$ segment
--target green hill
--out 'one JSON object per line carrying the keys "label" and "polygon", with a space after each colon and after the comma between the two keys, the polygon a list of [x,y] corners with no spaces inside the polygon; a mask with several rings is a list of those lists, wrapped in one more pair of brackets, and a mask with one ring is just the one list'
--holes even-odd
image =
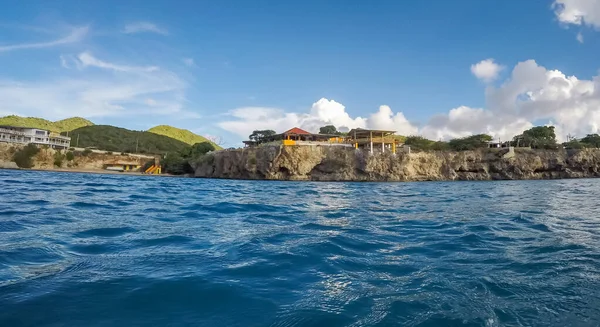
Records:
{"label": "green hill", "polygon": [[67,119],[61,120],[54,122],[54,125],[58,128],[60,132],[69,132],[79,128],[90,126],[94,126],[94,123],[86,119],[79,117],[73,117]]}
{"label": "green hill", "polygon": [[25,127],[49,130],[55,132],[68,132],[81,127],[94,125],[88,120],[78,117],[70,118],[54,122],[45,119],[32,117],[23,117],[11,115],[12,116],[0,117],[0,125],[21,127]]}
{"label": "green hill", "polygon": [[148,132],[166,136],[180,141],[192,145],[204,142],[210,142],[217,149],[221,149],[221,147],[205,138],[199,135],[195,134],[188,130],[176,128],[171,126],[165,125],[159,125],[148,130]]}
{"label": "green hill", "polygon": [[107,125],[94,125],[75,129],[69,133],[72,138],[71,145],[81,147],[95,147],[99,149],[115,152],[135,153],[137,148],[137,153],[163,154],[169,152],[180,151],[190,146],[188,144],[169,137],[153,133],[141,131],[134,131]]}
{"label": "green hill", "polygon": [[83,118],[75,117],[53,122],[46,119],[31,117],[12,116],[0,117],[0,125],[35,128],[43,129],[61,133],[68,133],[72,139],[71,146],[88,147],[96,147],[103,150],[130,153],[136,151],[136,142],[138,152],[143,153],[161,154],[167,152],[178,151],[190,145],[209,141],[217,150],[222,148],[202,136],[195,134],[187,130],[164,125],[157,126],[145,132],[141,131],[134,131],[107,125],[96,125],[92,122]]}

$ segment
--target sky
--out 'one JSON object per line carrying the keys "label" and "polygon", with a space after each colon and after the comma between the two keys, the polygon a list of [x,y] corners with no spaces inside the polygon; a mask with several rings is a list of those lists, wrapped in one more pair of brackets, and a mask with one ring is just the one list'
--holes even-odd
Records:
{"label": "sky", "polygon": [[12,114],[57,120],[74,116],[86,117],[97,124],[109,124],[141,131],[165,123],[208,136],[227,146],[237,146],[255,129],[271,129],[281,132],[296,126],[314,132],[326,124],[344,130],[358,127],[393,130],[402,135],[421,135],[438,141],[485,132],[504,141],[535,125],[555,125],[559,140],[600,132],[600,0],[518,0],[488,1],[474,0],[342,1],[316,0],[294,1],[259,0],[185,1],[22,1],[0,0],[0,102],[0,116]]}

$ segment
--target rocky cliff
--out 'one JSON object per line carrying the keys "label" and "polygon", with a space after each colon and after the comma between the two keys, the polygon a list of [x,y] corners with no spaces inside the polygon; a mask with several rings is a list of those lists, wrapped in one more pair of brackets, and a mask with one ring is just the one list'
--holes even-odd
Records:
{"label": "rocky cliff", "polygon": [[515,149],[514,153],[506,149],[484,149],[476,151],[454,152],[400,153],[394,155],[390,153],[372,155],[367,152],[350,148],[330,147],[288,147],[266,146],[254,148],[220,151],[205,156],[193,164],[196,177],[246,179],[292,180],[339,181],[414,181],[437,180],[497,180],[579,178],[600,176],[600,150],[595,149],[575,150],[545,150]]}
{"label": "rocky cliff", "polygon": [[[74,158],[70,162],[64,155],[69,151],[63,150],[59,153],[63,154],[62,167],[56,167],[55,162],[55,158],[56,150],[49,148],[40,148],[39,153],[33,157],[34,169],[47,169],[82,170],[88,171],[103,170],[105,163],[122,162],[135,163],[143,165],[153,157],[142,157],[130,155],[126,155],[103,153],[92,153],[85,155],[78,151],[74,151]],[[14,153],[23,147],[23,145],[6,143],[0,142],[0,168],[18,168],[16,164],[12,162]]]}

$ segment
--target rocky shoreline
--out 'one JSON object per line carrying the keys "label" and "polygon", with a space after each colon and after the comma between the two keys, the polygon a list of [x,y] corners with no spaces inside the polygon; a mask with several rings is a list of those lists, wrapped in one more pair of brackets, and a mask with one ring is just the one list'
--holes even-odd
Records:
{"label": "rocky shoreline", "polygon": [[416,181],[492,180],[524,180],[574,178],[591,178],[600,176],[600,149],[564,150],[537,150],[518,148],[511,152],[507,149],[486,149],[458,152],[447,151],[412,153],[376,153],[372,155],[367,152],[353,149],[322,146],[265,146],[261,147],[221,151],[207,155],[192,164],[195,170],[195,177],[206,178],[268,180],[323,181],[379,181],[383,182]]}

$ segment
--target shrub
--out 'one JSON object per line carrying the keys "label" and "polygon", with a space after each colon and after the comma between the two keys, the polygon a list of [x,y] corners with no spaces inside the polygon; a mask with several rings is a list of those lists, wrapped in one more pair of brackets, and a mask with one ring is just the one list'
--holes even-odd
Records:
{"label": "shrub", "polygon": [[90,149],[85,149],[82,153],[82,155],[86,156],[90,155],[93,151]]}
{"label": "shrub", "polygon": [[566,149],[583,149],[585,144],[577,140],[573,140],[563,144]]}
{"label": "shrub", "polygon": [[425,138],[421,136],[408,136],[405,140],[405,145],[409,145],[412,150],[421,151],[426,151],[431,149],[432,144],[436,143],[435,142],[431,140]]}
{"label": "shrub", "polygon": [[492,141],[492,136],[485,134],[478,134],[462,138],[454,139],[448,142],[451,149],[455,151],[459,151],[474,150],[480,148],[485,148],[488,146],[488,142]]}
{"label": "shrub", "polygon": [[69,161],[73,161],[75,158],[74,153],[70,151],[66,153],[66,159]]}
{"label": "shrub", "polygon": [[62,167],[63,163],[64,156],[59,152],[56,152],[54,155],[54,166],[59,168]]}
{"label": "shrub", "polygon": [[39,149],[33,144],[29,144],[21,149],[15,152],[13,156],[13,160],[17,165],[18,167],[23,168],[32,168],[34,165],[33,161],[33,157],[39,153]]}
{"label": "shrub", "polygon": [[585,147],[597,148],[600,148],[600,135],[596,134],[588,134],[588,135],[580,140],[581,144],[582,142]]}
{"label": "shrub", "polygon": [[113,152],[111,151],[107,151],[106,154],[109,155],[113,155]]}
{"label": "shrub", "polygon": [[431,150],[438,151],[445,151],[450,150],[450,145],[446,142],[441,141],[437,141],[430,145]]}
{"label": "shrub", "polygon": [[189,163],[187,159],[182,157],[179,153],[169,153],[162,161],[162,165],[166,173],[177,175],[185,174],[189,173],[193,173],[193,170]]}
{"label": "shrub", "polygon": [[127,156],[128,154],[124,152],[121,152],[122,157],[123,156]]}

